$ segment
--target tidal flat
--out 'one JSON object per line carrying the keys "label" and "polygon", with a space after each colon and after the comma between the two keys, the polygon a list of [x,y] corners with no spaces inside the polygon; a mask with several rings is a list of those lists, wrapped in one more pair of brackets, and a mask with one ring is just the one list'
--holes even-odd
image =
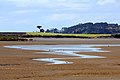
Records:
{"label": "tidal flat", "polygon": [[[73,38],[69,39],[65,38],[66,39],[54,39],[40,38],[42,39],[37,39],[37,41],[14,41],[10,42],[2,41],[0,43],[0,74],[0,79],[3,80],[119,80],[120,78],[120,48],[119,43],[120,45],[120,40],[118,39],[71,39]],[[56,63],[51,65],[53,62],[34,60],[32,59],[48,59],[48,58],[52,60],[52,61],[56,60],[65,62],[71,64],[56,64]],[[23,45],[33,47],[30,45],[37,46],[35,45],[40,46],[42,47],[38,50],[39,49],[33,50],[27,48],[29,47],[24,47],[27,49],[19,49],[19,47],[18,45]],[[102,58],[80,58],[83,57],[78,55],[82,54],[84,56],[88,55],[91,56],[99,56]],[[85,45],[84,46],[87,44],[88,45],[99,45],[97,46],[92,46],[85,48],[91,51],[87,51],[83,49],[84,47],[82,46],[80,49],[80,45]],[[3,46],[16,46],[18,47],[17,49],[13,47],[14,48],[7,48]],[[63,47],[63,45],[65,46],[71,45],[71,48]],[[47,47],[50,49],[40,49],[44,47],[43,46]],[[48,47],[52,45],[53,45],[52,49],[50,48]],[[76,46],[76,48],[72,47],[75,46]],[[59,46],[59,47],[56,46],[60,45]],[[67,54],[67,55],[65,54],[66,52]],[[62,49],[61,47],[62,45]]]}
{"label": "tidal flat", "polygon": [[67,56],[63,58],[49,58],[51,57],[46,58],[42,58],[32,59],[33,60],[43,61],[50,62],[49,65],[50,63],[53,64],[72,64],[73,62],[64,61],[60,61],[60,60],[69,59],[77,59],[81,58],[79,59],[88,58],[106,58],[102,56],[89,55],[79,54],[75,54],[78,52],[108,52],[110,51],[105,51],[100,48],[95,48],[95,46],[120,46],[120,44],[114,45],[116,44],[111,45],[105,44],[101,45],[103,44],[96,45],[98,44],[89,45],[85,44],[84,45],[82,44],[80,45],[19,45],[13,46],[15,45],[11,46],[3,46],[6,48],[22,49],[25,50],[42,50],[45,52],[38,52],[36,53],[43,54],[56,55]]}

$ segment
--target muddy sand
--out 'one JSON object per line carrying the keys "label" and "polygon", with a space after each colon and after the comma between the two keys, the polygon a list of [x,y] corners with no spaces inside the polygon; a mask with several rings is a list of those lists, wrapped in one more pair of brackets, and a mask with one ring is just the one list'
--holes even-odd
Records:
{"label": "muddy sand", "polygon": [[15,45],[39,45],[46,44],[44,45],[57,44],[120,44],[120,40],[118,39],[65,39],[49,39],[39,38],[41,39],[37,39],[34,41],[29,41],[25,42],[19,41],[14,42],[8,41],[9,42],[4,41],[1,41],[0,44],[0,80],[120,80],[120,47],[112,46],[100,47],[104,50],[110,51],[112,52],[101,52],[103,53],[95,52],[82,52],[82,54],[94,55],[99,56],[103,56],[107,58],[95,59],[71,59],[66,61],[74,62],[73,64],[51,65],[45,65],[46,62],[38,61],[34,61],[31,59],[38,58],[44,58],[49,57],[53,58],[57,57],[63,57],[64,59],[64,56],[43,54],[35,54],[35,52],[43,52],[39,50],[25,50],[17,49],[5,48],[2,46]]}

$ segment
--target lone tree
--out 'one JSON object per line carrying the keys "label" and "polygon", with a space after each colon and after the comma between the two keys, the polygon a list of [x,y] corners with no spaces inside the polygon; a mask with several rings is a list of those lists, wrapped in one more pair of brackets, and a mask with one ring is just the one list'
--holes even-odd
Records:
{"label": "lone tree", "polygon": [[37,26],[37,27],[40,31],[40,28],[43,26]]}

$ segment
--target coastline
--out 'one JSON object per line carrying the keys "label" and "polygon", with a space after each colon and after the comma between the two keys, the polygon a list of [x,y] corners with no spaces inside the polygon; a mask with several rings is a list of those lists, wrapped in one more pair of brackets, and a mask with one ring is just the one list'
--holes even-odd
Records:
{"label": "coastline", "polygon": [[0,44],[0,74],[0,80],[119,80],[120,76],[120,64],[119,59],[120,61],[119,55],[120,57],[119,51],[120,53],[120,47],[100,47],[105,50],[112,51],[108,53],[102,52],[104,53],[88,53],[82,52],[82,54],[88,54],[92,55],[103,56],[108,57],[104,59],[78,59],[66,60],[74,62],[74,64],[60,65],[44,65],[45,62],[34,61],[31,59],[36,58],[53,57],[58,57],[60,58],[65,56],[52,55],[36,54],[34,53],[36,52],[40,52],[40,50],[25,50],[17,49],[5,48],[2,46],[13,45],[40,45],[45,44],[43,45],[57,44],[120,44],[120,40],[118,39],[69,39],[67,38],[53,39],[40,38],[39,40],[31,41],[1,41]]}

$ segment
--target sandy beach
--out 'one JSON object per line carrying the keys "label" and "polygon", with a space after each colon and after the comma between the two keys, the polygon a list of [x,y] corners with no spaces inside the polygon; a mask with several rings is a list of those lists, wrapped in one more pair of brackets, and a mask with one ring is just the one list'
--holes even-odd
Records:
{"label": "sandy beach", "polygon": [[19,41],[1,41],[0,44],[0,80],[120,80],[120,47],[114,46],[99,47],[102,48],[104,50],[111,51],[109,52],[101,52],[103,53],[95,52],[82,52],[82,54],[101,56],[103,56],[107,58],[95,59],[67,59],[67,61],[74,62],[73,64],[69,64],[63,65],[65,64],[59,65],[47,65],[43,64],[46,62],[39,61],[35,61],[31,59],[38,58],[43,58],[50,57],[52,58],[57,57],[61,58],[62,56],[64,59],[64,56],[55,55],[41,54],[35,54],[35,52],[42,52],[42,50],[25,50],[19,49],[5,48],[2,46],[17,45],[41,45],[62,44],[120,44],[120,40],[118,39],[76,39],[69,39],[65,38],[61,39],[62,38],[57,39],[51,38],[52,39],[42,38],[38,38],[40,39],[36,39],[33,41],[23,41],[25,42]]}

